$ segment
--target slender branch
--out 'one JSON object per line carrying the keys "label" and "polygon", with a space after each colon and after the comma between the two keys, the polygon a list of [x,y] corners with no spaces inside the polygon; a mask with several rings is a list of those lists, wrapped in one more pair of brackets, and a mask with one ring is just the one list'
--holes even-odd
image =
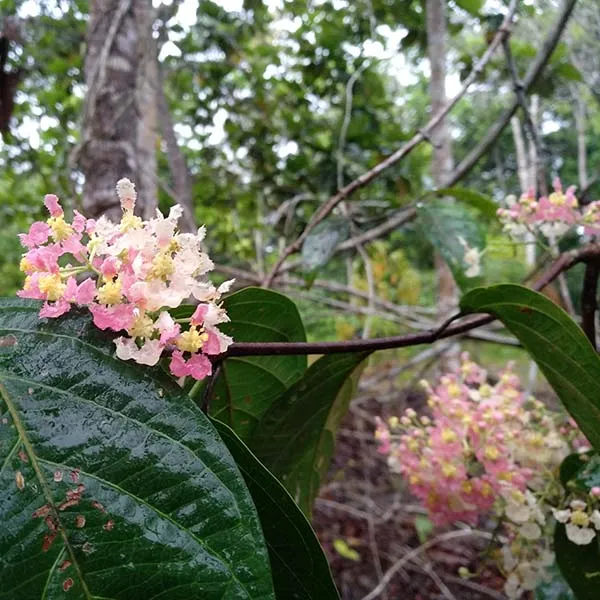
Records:
{"label": "slender branch", "polygon": [[594,347],[596,349],[596,332],[595,319],[598,306],[597,301],[597,294],[598,282],[600,275],[600,263],[596,260],[591,260],[586,265],[581,302],[582,329]]}
{"label": "slender branch", "polygon": [[[494,317],[487,315],[473,316],[456,325],[449,325],[450,321],[457,319],[461,315],[455,315],[440,328],[424,332],[363,340],[357,340],[326,342],[273,342],[269,343],[251,342],[245,342],[233,343],[222,357],[231,356],[287,355],[328,354],[338,353],[372,351],[399,348],[432,343],[439,339],[455,336],[490,323],[494,321]],[[600,244],[594,243],[563,254],[553,262],[550,266],[531,287],[537,291],[543,289],[563,272],[580,262],[586,262],[592,259],[600,257]]]}
{"label": "slender branch", "polygon": [[[528,70],[523,80],[523,92],[526,93],[535,83],[548,62],[559,41],[573,11],[577,0],[565,0],[560,14],[554,26],[550,32],[536,58]],[[460,163],[455,169],[448,185],[451,186],[465,177],[484,154],[490,149],[507,125],[519,106],[519,101],[516,97],[511,104],[487,133]]]}
{"label": "slender branch", "polygon": [[202,411],[206,414],[208,414],[210,400],[212,396],[216,382],[220,374],[222,361],[218,360],[220,361],[213,363],[213,372],[205,386],[204,391],[202,397],[202,402],[200,407]]}
{"label": "slender branch", "polygon": [[426,140],[437,126],[455,106],[466,93],[472,84],[483,70],[504,38],[508,35],[512,21],[518,5],[518,0],[512,0],[503,22],[492,41],[465,81],[461,89],[444,108],[432,116],[428,123],[419,131],[402,147],[376,166],[363,174],[328,199],[314,215],[298,238],[283,251],[264,283],[264,287],[269,287],[287,257],[299,251],[304,241],[314,227],[324,220],[339,203],[347,198],[356,191],[367,185],[389,168],[403,159],[422,142]]}

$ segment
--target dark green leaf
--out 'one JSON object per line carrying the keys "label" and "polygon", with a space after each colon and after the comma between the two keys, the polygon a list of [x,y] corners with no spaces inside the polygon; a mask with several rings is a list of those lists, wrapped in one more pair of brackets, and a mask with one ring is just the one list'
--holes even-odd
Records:
{"label": "dark green leaf", "polygon": [[[557,522],[555,531],[554,542],[557,562],[562,574],[575,594],[576,600],[598,600],[600,593],[600,556],[599,539],[597,535],[591,543],[583,546],[575,544],[567,538],[565,526]],[[570,596],[564,596],[567,600]]]}
{"label": "dark green leaf", "polygon": [[[242,439],[246,439],[262,416],[276,398],[280,397],[288,387],[300,378],[306,369],[307,361],[305,356],[263,356],[257,357],[231,357],[224,362],[210,402],[210,414],[229,425]],[[221,326],[222,331],[233,337],[235,341],[277,342],[306,341],[304,328],[295,304],[282,294],[259,288],[247,288],[227,297],[223,302],[232,322]]]}
{"label": "dark green leaf", "polygon": [[586,337],[572,319],[559,307],[543,295],[518,285],[497,285],[471,291],[461,299],[461,310],[466,313],[489,313],[499,318],[519,340],[539,366],[548,381],[595,449],[600,449],[600,358]]}
{"label": "dark green leaf", "polygon": [[302,246],[302,261],[305,268],[309,270],[313,270],[327,263],[329,259],[333,256],[336,246],[347,238],[349,234],[349,225],[346,219],[331,217],[316,226],[307,237]]}
{"label": "dark green leaf", "polygon": [[436,196],[441,197],[452,197],[459,201],[476,209],[486,220],[490,221],[497,218],[498,206],[490,196],[467,188],[455,187],[439,189],[435,191]]}
{"label": "dark green leaf", "polygon": [[440,199],[436,199],[418,204],[417,212],[421,229],[424,235],[440,253],[448,265],[458,286],[464,291],[482,283],[480,277],[467,277],[466,272],[469,266],[464,260],[465,252],[469,249],[484,250],[486,243],[485,231],[481,224],[465,206]]}
{"label": "dark green leaf", "polygon": [[282,600],[334,600],[339,598],[325,555],[309,522],[280,482],[264,467],[232,430],[220,422],[215,420],[214,425],[235,459],[253,499],[260,518],[269,553],[276,597]]}
{"label": "dark green leaf", "polygon": [[554,68],[555,73],[560,76],[567,80],[579,82],[583,82],[583,78],[581,73],[573,64],[569,63],[562,63]]}
{"label": "dark green leaf", "polygon": [[[157,372],[113,358],[113,344],[91,325],[88,315],[74,314],[50,322],[38,320],[39,303],[16,300],[0,301],[0,520],[0,598],[4,600],[65,599],[64,585],[74,584],[68,596],[79,599],[193,599],[274,598],[267,551],[254,504],[231,455],[206,417],[174,384]],[[68,491],[82,485],[70,506],[65,504]],[[49,520],[32,516],[39,508],[48,512]],[[55,540],[43,542],[56,525],[58,534]]]}
{"label": "dark green leaf", "polygon": [[305,514],[310,515],[312,504],[328,468],[334,449],[336,433],[340,422],[347,411],[359,374],[359,366],[368,354],[361,353],[324,356],[311,365],[303,377],[275,402],[264,415],[248,444],[261,461],[283,482]]}
{"label": "dark green leaf", "polygon": [[562,484],[568,489],[578,488],[587,492],[594,486],[600,485],[600,456],[594,451],[583,453],[574,453],[567,456],[562,462],[560,466],[560,479]]}

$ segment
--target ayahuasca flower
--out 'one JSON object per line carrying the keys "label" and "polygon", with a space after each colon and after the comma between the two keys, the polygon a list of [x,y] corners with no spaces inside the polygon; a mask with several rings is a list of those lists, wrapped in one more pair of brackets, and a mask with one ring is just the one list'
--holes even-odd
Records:
{"label": "ayahuasca flower", "polygon": [[[66,313],[75,305],[88,307],[96,327],[124,333],[115,340],[117,356],[124,360],[131,359],[141,364],[155,365],[166,352],[171,352],[170,370],[177,377],[189,376],[201,380],[212,372],[212,363],[208,357],[224,352],[233,340],[220,331],[218,325],[229,320],[219,301],[222,294],[229,290],[232,280],[216,287],[205,277],[214,265],[202,248],[205,231],[204,226],[194,234],[178,232],[177,225],[183,209],[179,206],[172,207],[167,217],[157,210],[155,218],[145,221],[134,214],[136,195],[134,185],[126,178],[117,183],[116,188],[123,212],[120,222],[115,223],[104,217],[97,220],[87,219],[75,210],[71,224],[65,220],[64,212],[56,195],[46,195],[44,202],[50,214],[47,222],[34,222],[27,233],[19,236],[26,251],[21,260],[20,268],[27,275],[19,297],[44,300],[40,318],[56,318]],[[174,320],[169,311],[192,299],[199,303],[190,318]]]}

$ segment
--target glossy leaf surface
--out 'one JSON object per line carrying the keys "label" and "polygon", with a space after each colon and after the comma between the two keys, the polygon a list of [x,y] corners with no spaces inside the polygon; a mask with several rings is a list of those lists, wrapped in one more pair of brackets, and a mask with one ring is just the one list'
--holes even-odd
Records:
{"label": "glossy leaf surface", "polygon": [[518,285],[498,285],[474,290],[464,296],[461,301],[461,310],[466,313],[489,313],[499,318],[518,339],[536,362],[552,387],[595,449],[600,449],[600,358],[588,340],[574,321],[559,307],[543,295]]}
{"label": "glossy leaf surface", "polygon": [[262,418],[248,444],[260,460],[281,480],[305,514],[310,515],[312,504],[327,470],[333,454],[337,429],[348,408],[358,378],[356,371],[368,354],[362,353],[324,356],[311,365],[303,377],[275,402]]}
{"label": "glossy leaf surface", "polygon": [[235,459],[253,499],[260,517],[269,553],[276,595],[279,600],[335,600],[339,598],[325,555],[309,522],[284,487],[258,460],[232,430],[222,423],[215,420],[214,425]]}
{"label": "glossy leaf surface", "polygon": [[[301,377],[306,369],[307,361],[306,356],[262,356],[258,357],[229,357],[224,362],[210,402],[210,414],[230,426],[243,439],[247,439],[263,414],[284,391]],[[282,294],[259,288],[246,288],[227,297],[223,303],[232,322],[219,326],[223,332],[233,337],[235,341],[274,342],[306,341],[304,328],[295,304]]]}
{"label": "glossy leaf surface", "polygon": [[168,600],[274,599],[268,555],[255,507],[232,457],[209,421],[177,387],[159,373],[113,358],[113,346],[90,323],[88,316],[72,315],[51,322],[38,320],[39,303],[16,300],[0,301],[0,469],[0,599],[5,600],[61,599]]}

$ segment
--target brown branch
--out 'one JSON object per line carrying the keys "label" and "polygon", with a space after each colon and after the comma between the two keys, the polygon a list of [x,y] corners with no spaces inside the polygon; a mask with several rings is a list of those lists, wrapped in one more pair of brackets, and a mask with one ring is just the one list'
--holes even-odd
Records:
{"label": "brown branch", "polygon": [[[523,92],[526,93],[535,83],[548,62],[561,37],[575,6],[577,0],[565,0],[562,10],[554,26],[548,35],[540,51],[531,65],[522,82]],[[516,97],[512,103],[483,138],[456,167],[448,184],[450,186],[454,185],[468,174],[478,161],[490,148],[508,124],[519,106],[519,101]]]}
{"label": "brown branch", "polygon": [[[255,342],[243,342],[233,343],[222,357],[235,356],[293,355],[326,354],[371,351],[399,348],[432,343],[439,339],[447,338],[465,333],[475,328],[480,327],[494,321],[494,317],[487,315],[473,316],[456,325],[450,325],[451,321],[455,320],[461,315],[456,315],[450,319],[438,329],[419,333],[362,340],[357,340],[326,342],[271,342],[267,343]],[[531,286],[534,290],[538,291],[544,288],[561,274],[577,263],[600,258],[600,244],[590,244],[582,248],[571,251],[562,255],[552,263],[547,271]]]}
{"label": "brown branch", "polygon": [[600,275],[600,262],[597,260],[590,260],[586,265],[581,302],[581,313],[582,321],[581,326],[584,332],[594,347],[596,349],[596,336],[595,317],[598,306],[597,301],[597,294],[598,282]]}
{"label": "brown branch", "polygon": [[283,251],[264,283],[264,287],[269,287],[287,257],[299,251],[304,241],[314,227],[324,220],[338,204],[375,179],[383,172],[403,159],[422,142],[426,140],[437,126],[447,115],[467,92],[471,85],[483,70],[504,38],[508,35],[511,23],[518,5],[518,0],[511,0],[511,4],[503,21],[494,38],[465,81],[461,89],[445,107],[434,115],[424,127],[414,135],[412,139],[382,162],[360,176],[328,199],[314,215],[298,238]]}

